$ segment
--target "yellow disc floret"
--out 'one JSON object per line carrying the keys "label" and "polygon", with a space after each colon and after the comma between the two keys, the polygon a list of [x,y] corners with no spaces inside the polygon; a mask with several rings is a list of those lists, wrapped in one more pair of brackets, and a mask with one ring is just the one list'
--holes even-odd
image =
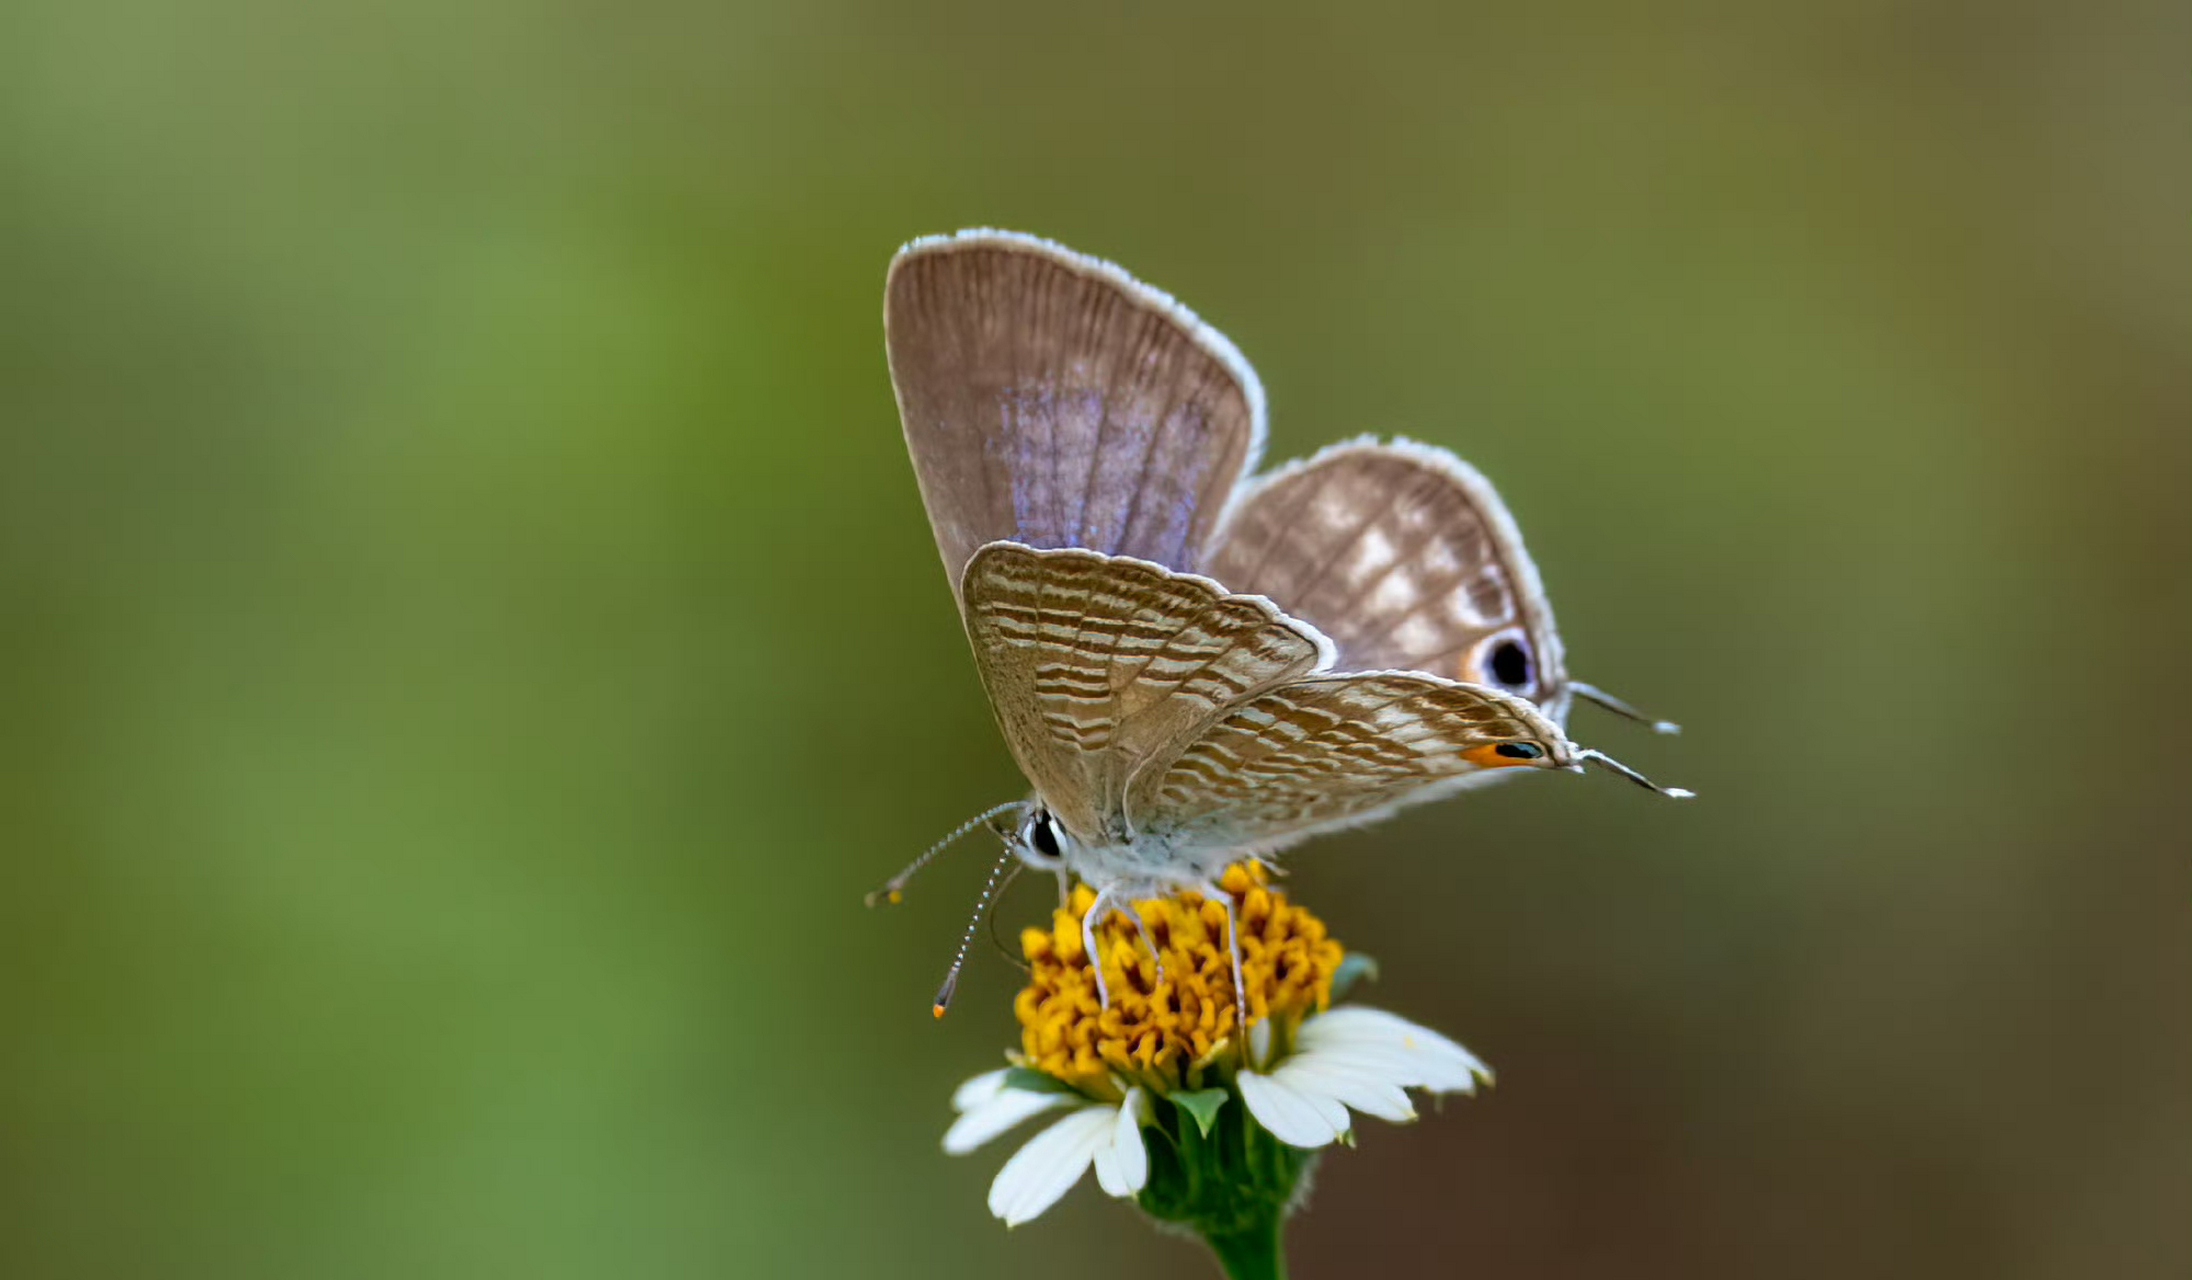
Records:
{"label": "yellow disc floret", "polygon": [[[1111,1006],[1102,1009],[1083,943],[1082,920],[1096,896],[1086,885],[1076,887],[1067,906],[1057,909],[1051,929],[1024,929],[1021,944],[1031,970],[1029,983],[1015,999],[1026,1064],[1079,1087],[1103,1093],[1114,1075],[1169,1090],[1198,1084],[1189,1077],[1240,1037],[1224,905],[1192,893],[1134,903],[1149,940],[1129,916],[1115,911],[1097,925],[1095,935]],[[1334,972],[1345,953],[1319,920],[1270,887],[1260,863],[1229,866],[1218,885],[1235,901],[1240,924],[1242,981],[1250,1027],[1269,1018],[1287,1036],[1303,1016],[1327,1007]]]}

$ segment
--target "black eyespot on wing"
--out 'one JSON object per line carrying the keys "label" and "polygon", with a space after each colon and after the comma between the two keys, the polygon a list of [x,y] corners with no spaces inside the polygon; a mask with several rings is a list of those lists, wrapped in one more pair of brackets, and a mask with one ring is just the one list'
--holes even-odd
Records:
{"label": "black eyespot on wing", "polygon": [[1531,657],[1523,644],[1513,639],[1505,639],[1496,644],[1489,658],[1488,669],[1493,680],[1504,688],[1518,690],[1530,686],[1533,677]]}
{"label": "black eyespot on wing", "polygon": [[1037,815],[1030,825],[1029,840],[1035,850],[1046,857],[1055,859],[1062,856],[1062,851],[1058,840],[1054,821],[1048,813],[1042,813]]}
{"label": "black eyespot on wing", "polygon": [[1544,749],[1535,743],[1527,742],[1505,742],[1494,747],[1494,754],[1504,758],[1522,760],[1533,760],[1544,758]]}

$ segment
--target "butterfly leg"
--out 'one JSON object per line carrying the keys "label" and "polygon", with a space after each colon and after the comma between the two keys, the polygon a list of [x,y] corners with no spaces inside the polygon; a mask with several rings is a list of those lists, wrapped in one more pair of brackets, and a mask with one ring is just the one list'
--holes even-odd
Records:
{"label": "butterfly leg", "polygon": [[1108,1009],[1108,991],[1097,946],[1096,927],[1109,913],[1113,896],[1111,886],[1099,889],[1082,921],[1082,936],[1085,954],[1095,980],[1100,1008]]}
{"label": "butterfly leg", "polygon": [[1233,897],[1220,887],[1206,883],[1197,887],[1197,891],[1207,900],[1219,902],[1225,910],[1227,926],[1227,937],[1236,1004],[1236,1024],[1245,1032],[1246,1028],[1247,1004],[1238,929],[1238,917]]}

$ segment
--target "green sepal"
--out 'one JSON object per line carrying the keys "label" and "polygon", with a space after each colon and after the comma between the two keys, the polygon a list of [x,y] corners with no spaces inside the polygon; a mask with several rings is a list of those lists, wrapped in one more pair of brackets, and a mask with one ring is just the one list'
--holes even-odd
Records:
{"label": "green sepal", "polygon": [[[1254,1122],[1245,1105],[1227,1106],[1233,1091],[1210,1089],[1167,1094],[1177,1106],[1158,1109],[1151,1126],[1157,1136],[1147,1143],[1149,1177],[1137,1200],[1143,1211],[1156,1220],[1186,1228],[1207,1242],[1230,1280],[1283,1280],[1285,1269],[1281,1227],[1297,1201],[1304,1174],[1319,1153],[1285,1145]],[[1204,1095],[1217,1095],[1204,1116]]]}
{"label": "green sepal", "polygon": [[1177,1092],[1166,1095],[1170,1101],[1193,1118],[1202,1136],[1207,1138],[1217,1120],[1220,1109],[1231,1095],[1224,1089],[1211,1088],[1201,1090]]}
{"label": "green sepal", "polygon": [[1037,1069],[1021,1066],[1014,1066],[1007,1069],[1003,1084],[1004,1088],[1036,1093],[1072,1093],[1078,1092],[1061,1080]]}
{"label": "green sepal", "polygon": [[1334,1002],[1341,1001],[1358,982],[1366,979],[1374,981],[1380,976],[1377,961],[1364,953],[1351,951],[1344,955],[1334,972],[1330,989],[1330,999]]}

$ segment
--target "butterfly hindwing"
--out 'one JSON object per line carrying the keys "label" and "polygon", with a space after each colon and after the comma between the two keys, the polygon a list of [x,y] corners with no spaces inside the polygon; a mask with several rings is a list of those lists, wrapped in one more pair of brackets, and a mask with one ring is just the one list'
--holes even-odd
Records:
{"label": "butterfly hindwing", "polygon": [[1263,430],[1263,395],[1252,369],[1230,343],[1175,301],[1112,266],[1029,236],[990,230],[916,240],[894,258],[885,288],[886,343],[906,440],[941,555],[955,586],[977,547],[1005,539],[1040,548],[1076,546],[1192,571],[1230,495],[1256,461]]}
{"label": "butterfly hindwing", "polygon": [[1536,701],[1559,719],[1568,700],[1559,641],[1538,577],[1512,518],[1488,481],[1452,454],[1429,446],[1361,440],[1336,445],[1249,483],[1205,558],[1205,570],[1234,590],[1262,594],[1324,631],[1338,648],[1337,668],[1350,671],[1412,670],[1499,688]]}
{"label": "butterfly hindwing", "polygon": [[1208,579],[1176,572],[1148,562],[1075,548],[1038,549],[1003,541],[982,547],[969,562],[963,583],[967,626],[979,671],[1010,749],[1053,813],[1077,838],[1092,844],[1122,839],[1124,790],[1139,766],[1176,755],[1233,706],[1317,669],[1331,655],[1327,641],[1260,598],[1230,594]]}
{"label": "butterfly hindwing", "polygon": [[1565,737],[1527,701],[1497,691],[1414,672],[1390,671],[1352,674],[1320,674],[1267,691],[1234,707],[1128,801],[1135,822],[1184,848],[1270,848],[1314,832],[1371,820],[1401,805],[1432,799],[1498,770],[1484,750],[1519,740],[1540,744],[1549,754],[1565,749]]}

